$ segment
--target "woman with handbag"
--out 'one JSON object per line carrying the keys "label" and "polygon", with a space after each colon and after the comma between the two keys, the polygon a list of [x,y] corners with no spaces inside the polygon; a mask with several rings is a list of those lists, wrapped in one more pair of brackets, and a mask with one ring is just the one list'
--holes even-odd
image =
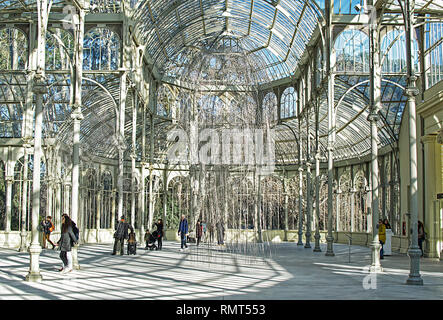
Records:
{"label": "woman with handbag", "polygon": [[58,242],[57,241],[57,245],[60,249],[60,257],[63,263],[63,267],[59,271],[63,273],[67,273],[72,271],[72,260],[71,251],[72,245],[76,243],[77,239],[73,232],[71,223],[71,219],[67,216],[62,216],[61,236]]}

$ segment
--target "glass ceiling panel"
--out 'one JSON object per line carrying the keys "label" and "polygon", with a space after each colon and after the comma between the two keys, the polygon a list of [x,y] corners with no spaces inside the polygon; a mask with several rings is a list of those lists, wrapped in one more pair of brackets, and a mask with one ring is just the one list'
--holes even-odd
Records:
{"label": "glass ceiling panel", "polygon": [[170,65],[177,65],[183,55],[192,54],[191,46],[202,47],[202,39],[209,43],[221,36],[228,36],[239,39],[246,54],[259,53],[267,64],[263,70],[271,75],[271,80],[289,76],[294,73],[300,58],[317,25],[320,14],[314,9],[311,0],[290,1],[286,0],[273,2],[262,0],[251,1],[229,0],[218,0],[202,1],[198,0],[180,1],[157,1],[146,0],[139,3],[133,18],[136,22],[136,33],[141,43],[145,43],[148,55],[154,62],[159,72],[165,74],[167,70],[170,77],[174,77]]}

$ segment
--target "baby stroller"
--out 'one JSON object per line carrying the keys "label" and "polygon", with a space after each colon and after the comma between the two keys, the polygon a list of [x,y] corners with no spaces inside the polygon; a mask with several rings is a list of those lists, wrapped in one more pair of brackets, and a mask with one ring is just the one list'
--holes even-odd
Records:
{"label": "baby stroller", "polygon": [[127,247],[128,255],[132,255],[131,254],[135,255],[136,253],[136,248],[137,244],[135,234],[136,233],[132,232],[129,235],[128,244],[127,242]]}
{"label": "baby stroller", "polygon": [[146,249],[153,250],[155,249],[156,250],[158,249],[156,244],[155,244],[157,240],[158,236],[158,232],[157,231],[153,231],[155,232],[149,234],[148,239],[146,245]]}

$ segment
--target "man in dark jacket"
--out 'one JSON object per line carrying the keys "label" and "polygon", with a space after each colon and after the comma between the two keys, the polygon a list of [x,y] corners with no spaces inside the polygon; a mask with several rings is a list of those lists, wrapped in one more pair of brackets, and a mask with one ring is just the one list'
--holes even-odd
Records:
{"label": "man in dark jacket", "polygon": [[184,214],[183,216],[182,214],[181,219],[179,226],[178,233],[181,237],[181,247],[180,251],[183,251],[184,247],[187,249],[188,248],[186,242],[186,237],[188,233],[188,222]]}
{"label": "man in dark jacket", "polygon": [[116,231],[114,235],[115,240],[112,255],[115,255],[117,251],[117,248],[120,248],[120,254],[123,255],[124,253],[124,240],[129,238],[128,228],[129,229],[131,229],[131,232],[135,232],[134,231],[133,227],[126,222],[125,223],[125,218],[123,215],[120,220],[116,227]]}

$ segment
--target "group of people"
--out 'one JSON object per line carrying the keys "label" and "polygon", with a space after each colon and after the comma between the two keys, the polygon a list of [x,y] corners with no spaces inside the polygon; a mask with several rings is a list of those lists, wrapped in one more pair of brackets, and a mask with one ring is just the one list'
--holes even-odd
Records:
{"label": "group of people", "polygon": [[43,235],[43,242],[42,247],[46,249],[46,240],[52,245],[52,250],[59,246],[60,252],[60,258],[62,261],[62,267],[58,271],[62,273],[66,273],[71,272],[73,268],[72,255],[72,247],[78,243],[79,235],[78,229],[74,221],[71,220],[69,216],[66,213],[62,215],[62,223],[61,228],[60,239],[55,243],[51,241],[50,237],[51,233],[55,230],[55,226],[53,222],[51,216],[47,216],[41,223],[41,228]]}
{"label": "group of people", "polygon": [[[180,251],[186,250],[188,248],[187,244],[187,240],[189,233],[188,222],[184,214],[183,216],[182,214],[181,219],[179,224],[178,235],[180,235],[181,243],[181,247]],[[206,231],[205,229],[205,225],[199,218],[196,223],[195,232],[195,236],[196,246],[199,246],[200,242]],[[223,222],[219,221],[216,225],[217,233],[217,241],[218,245],[224,245],[224,238],[225,230]],[[213,228],[210,225],[210,230],[209,230],[211,238],[211,243],[212,241]]]}
{"label": "group of people", "polygon": [[[391,229],[388,219],[379,219],[378,228],[379,241],[381,245],[380,255],[380,259],[384,259],[384,252],[383,247],[386,241],[386,229]],[[418,244],[421,251],[421,255],[423,258],[423,242],[426,238],[426,234],[423,223],[420,221],[418,221]]]}

